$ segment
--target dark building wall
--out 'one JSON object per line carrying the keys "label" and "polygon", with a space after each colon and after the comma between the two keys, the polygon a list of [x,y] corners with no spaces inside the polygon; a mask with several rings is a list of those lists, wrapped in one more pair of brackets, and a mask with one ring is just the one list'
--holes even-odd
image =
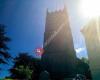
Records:
{"label": "dark building wall", "polygon": [[[51,50],[52,52],[55,52],[56,50],[59,51],[65,51],[65,50],[69,51],[65,48],[67,48],[71,51],[72,50],[74,50],[73,42],[72,37],[71,31],[69,26],[69,22],[66,10],[64,9],[59,11],[53,12],[49,12],[51,13],[47,12],[46,25],[44,26],[46,26],[45,30],[44,39],[44,43],[55,33],[56,33],[59,28],[62,27],[62,28],[57,34],[54,38],[55,39],[51,40],[51,42],[45,47],[43,48],[47,49],[45,51]],[[66,24],[63,26],[61,25]],[[52,50],[50,49],[52,48]]]}
{"label": "dark building wall", "polygon": [[[68,17],[68,15],[65,7],[63,10],[56,11],[54,12],[50,12],[50,14],[47,10],[46,23],[45,28],[44,39],[44,54],[42,56],[42,61],[46,70],[52,74],[50,75],[54,75],[59,77],[60,76],[64,77],[65,75],[66,77],[75,75],[76,61],[76,56],[74,48],[72,36],[70,27]],[[49,41],[47,40],[49,40],[52,35],[55,34],[56,32],[56,35]],[[47,41],[49,42],[46,46],[45,43],[47,42]]]}

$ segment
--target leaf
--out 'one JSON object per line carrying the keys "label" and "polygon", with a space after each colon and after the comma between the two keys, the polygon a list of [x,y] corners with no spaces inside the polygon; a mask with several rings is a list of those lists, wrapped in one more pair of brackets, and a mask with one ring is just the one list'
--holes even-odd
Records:
{"label": "leaf", "polygon": [[4,58],[10,58],[11,57],[8,52],[0,51],[0,54],[4,56]]}
{"label": "leaf", "polygon": [[6,64],[6,62],[2,59],[0,59],[0,63]]}

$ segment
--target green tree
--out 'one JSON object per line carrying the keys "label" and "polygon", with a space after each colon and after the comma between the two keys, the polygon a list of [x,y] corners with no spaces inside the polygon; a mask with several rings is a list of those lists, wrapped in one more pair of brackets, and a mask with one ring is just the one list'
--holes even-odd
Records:
{"label": "green tree", "polygon": [[19,74],[19,78],[22,79],[31,80],[32,71],[29,67],[29,66],[24,67],[26,66],[23,65],[21,65],[16,68],[15,69],[17,73],[17,77]]}
{"label": "green tree", "polygon": [[78,74],[82,74],[82,75],[86,76],[87,79],[91,80],[92,79],[91,74],[90,68],[88,62],[89,61],[85,58],[83,59],[77,59],[77,72]]}
{"label": "green tree", "polygon": [[32,76],[35,76],[36,73],[35,72],[37,71],[38,67],[40,68],[37,63],[38,60],[37,59],[32,57],[33,56],[28,55],[28,53],[21,53],[18,55],[19,56],[15,58],[14,61],[14,66],[10,69],[11,77],[14,78],[21,79],[32,80]]}
{"label": "green tree", "polygon": [[85,63],[89,64],[89,60],[87,58],[83,57],[82,58],[81,60]]}
{"label": "green tree", "polygon": [[9,48],[8,48],[7,44],[10,40],[10,39],[6,34],[5,25],[1,24],[0,25],[0,65],[2,63],[6,63],[6,60],[11,57],[9,53],[8,52]]}

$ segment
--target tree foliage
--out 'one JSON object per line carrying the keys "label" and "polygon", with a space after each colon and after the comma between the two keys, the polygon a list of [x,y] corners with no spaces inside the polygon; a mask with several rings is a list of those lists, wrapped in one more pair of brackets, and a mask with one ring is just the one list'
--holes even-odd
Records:
{"label": "tree foliage", "polygon": [[8,54],[9,46],[8,48],[7,43],[11,40],[6,34],[5,25],[1,24],[0,25],[0,63],[6,63],[6,61],[4,61],[11,57],[9,53]]}
{"label": "tree foliage", "polygon": [[82,58],[81,60],[85,63],[89,64],[89,60],[87,58],[83,57]]}
{"label": "tree foliage", "polygon": [[82,59],[84,58],[80,59],[77,59],[77,72],[78,74],[82,74],[82,75],[86,76],[87,79],[91,79],[91,73],[90,68],[88,62],[88,60],[86,58]]}
{"label": "tree foliage", "polygon": [[32,80],[32,76],[36,77],[35,76],[35,74],[38,74],[36,73],[38,70],[37,71],[38,67],[40,68],[38,65],[38,59],[31,57],[33,56],[28,55],[28,53],[21,53],[18,55],[19,56],[15,58],[14,61],[14,66],[10,69],[11,77],[14,78],[19,79]]}
{"label": "tree foliage", "polygon": [[16,78],[24,79],[31,80],[32,71],[29,67],[29,66],[24,67],[26,66],[23,65],[21,65],[19,66],[15,68],[14,67],[16,74],[16,76],[19,76]]}

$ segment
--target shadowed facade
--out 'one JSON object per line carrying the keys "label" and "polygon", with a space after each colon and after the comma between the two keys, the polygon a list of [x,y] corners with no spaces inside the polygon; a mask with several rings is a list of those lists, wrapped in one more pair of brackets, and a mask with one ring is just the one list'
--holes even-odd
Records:
{"label": "shadowed facade", "polygon": [[66,10],[66,8],[62,9],[64,10],[61,10],[53,12],[48,12],[47,10],[46,23],[45,27],[44,40],[44,54],[42,56],[42,60],[44,69],[48,71],[52,77],[58,80],[58,78],[71,77],[75,76],[76,72],[75,70],[76,68],[76,56],[74,48],[72,36],[70,27],[69,23],[68,14]]}
{"label": "shadowed facade", "polygon": [[100,18],[96,19],[94,19],[89,22],[82,30],[82,32],[85,38],[86,45],[89,58],[90,67],[92,74],[93,80],[100,80]]}

